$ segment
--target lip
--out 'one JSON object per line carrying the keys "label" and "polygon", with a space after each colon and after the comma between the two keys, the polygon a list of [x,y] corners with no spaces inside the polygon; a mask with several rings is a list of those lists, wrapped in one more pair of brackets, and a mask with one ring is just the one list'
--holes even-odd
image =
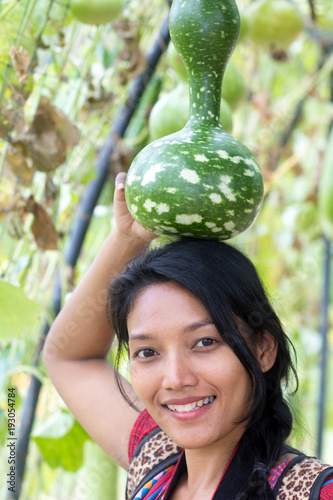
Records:
{"label": "lip", "polygon": [[[188,412],[183,412],[171,411],[166,405],[164,408],[172,418],[181,422],[190,422],[198,419],[208,411],[209,411],[211,407],[214,404],[215,398],[213,402],[203,406],[197,410]],[[201,401],[199,400],[201,399],[197,400],[195,401]],[[194,403],[194,401],[191,402]]]}
{"label": "lip", "polygon": [[209,396],[205,395],[206,396],[198,397],[189,397],[181,399],[175,399],[169,400],[161,404],[164,406],[169,405],[182,405],[191,404],[198,401],[204,400],[207,398],[214,396],[214,395]]}
{"label": "lip", "polygon": [[[178,412],[170,410],[167,406],[163,406],[164,411],[168,412],[171,417],[181,422],[186,422],[193,421],[198,419],[211,409],[211,408],[214,403],[215,399],[210,404],[204,405],[200,408],[196,410],[188,412]],[[180,403],[179,400],[172,400],[174,401],[178,401],[178,403],[167,403],[170,404],[187,404],[195,402],[206,398],[197,399],[199,398],[187,398],[181,401],[187,401],[187,403]]]}

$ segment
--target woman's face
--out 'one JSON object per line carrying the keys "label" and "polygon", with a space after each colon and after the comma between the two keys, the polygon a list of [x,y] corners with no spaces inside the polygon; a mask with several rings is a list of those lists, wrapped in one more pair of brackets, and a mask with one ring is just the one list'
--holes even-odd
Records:
{"label": "woman's face", "polygon": [[131,381],[135,391],[148,411],[163,430],[182,448],[193,449],[221,446],[235,447],[245,429],[245,424],[239,424],[251,404],[251,387],[249,375],[233,351],[221,338],[202,303],[192,295],[174,283],[152,285],[140,292],[128,320],[130,367]]}

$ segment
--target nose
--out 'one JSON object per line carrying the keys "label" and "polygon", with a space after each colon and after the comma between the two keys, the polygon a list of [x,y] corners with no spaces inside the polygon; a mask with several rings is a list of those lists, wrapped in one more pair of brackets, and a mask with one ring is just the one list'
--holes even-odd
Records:
{"label": "nose", "polygon": [[176,352],[171,354],[166,358],[162,368],[163,370],[163,379],[162,386],[164,389],[178,391],[187,386],[195,386],[198,380],[198,376],[192,361],[189,357],[180,352]]}

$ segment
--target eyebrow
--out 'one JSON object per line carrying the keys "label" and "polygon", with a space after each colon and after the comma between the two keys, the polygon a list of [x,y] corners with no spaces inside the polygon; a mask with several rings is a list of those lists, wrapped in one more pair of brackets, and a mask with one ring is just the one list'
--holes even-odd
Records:
{"label": "eyebrow", "polygon": [[[193,323],[187,326],[183,329],[183,333],[189,333],[194,331],[200,328],[211,325],[215,325],[211,319],[204,319],[204,320],[196,322]],[[148,333],[134,333],[129,336],[129,342],[134,341],[146,341],[153,340],[154,336]]]}

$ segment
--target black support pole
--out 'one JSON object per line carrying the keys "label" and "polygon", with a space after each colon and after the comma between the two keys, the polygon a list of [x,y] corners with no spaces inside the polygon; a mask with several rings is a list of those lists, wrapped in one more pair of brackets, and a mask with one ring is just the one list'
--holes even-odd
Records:
{"label": "black support pole", "polygon": [[[322,342],[321,353],[320,380],[319,401],[318,431],[317,444],[317,454],[318,458],[322,458],[323,450],[323,436],[325,424],[325,405],[327,378],[327,361],[328,339],[328,333],[330,325],[329,320],[330,291],[331,277],[331,264],[332,244],[330,238],[326,235],[324,235],[324,267],[323,288],[321,314],[322,316],[320,328],[321,338]],[[330,73],[330,100],[333,104],[333,72]],[[331,44],[325,49],[328,54],[332,53],[333,49],[333,44]],[[332,120],[329,131],[329,137],[333,127],[333,122]]]}
{"label": "black support pole", "polygon": [[[152,48],[147,55],[147,65],[142,74],[134,80],[126,103],[122,108],[110,134],[99,153],[96,164],[96,178],[87,186],[78,210],[78,214],[73,226],[66,252],[66,263],[73,268],[76,264],[95,208],[108,176],[110,163],[110,156],[114,150],[115,140],[119,137],[123,137],[144,92],[155,71],[156,67],[170,40],[169,27],[169,16],[166,17],[159,34]],[[27,396],[25,400],[16,451],[16,491],[8,493],[7,500],[19,500],[28,452],[29,441],[35,415],[41,384],[40,380],[32,376]],[[56,316],[61,308],[61,282],[59,274],[54,288],[53,299],[53,308]],[[42,347],[50,326],[46,321],[42,331],[40,345],[36,355],[35,363],[37,367]]]}
{"label": "black support pole", "polygon": [[318,458],[322,458],[323,448],[323,436],[325,420],[325,406],[326,408],[325,399],[326,391],[327,369],[328,329],[329,331],[329,314],[330,294],[331,260],[331,244],[330,239],[326,236],[324,236],[324,269],[323,290],[321,312],[322,317],[320,330],[322,343],[321,352],[320,380],[319,401],[319,412],[318,431],[317,454]]}

